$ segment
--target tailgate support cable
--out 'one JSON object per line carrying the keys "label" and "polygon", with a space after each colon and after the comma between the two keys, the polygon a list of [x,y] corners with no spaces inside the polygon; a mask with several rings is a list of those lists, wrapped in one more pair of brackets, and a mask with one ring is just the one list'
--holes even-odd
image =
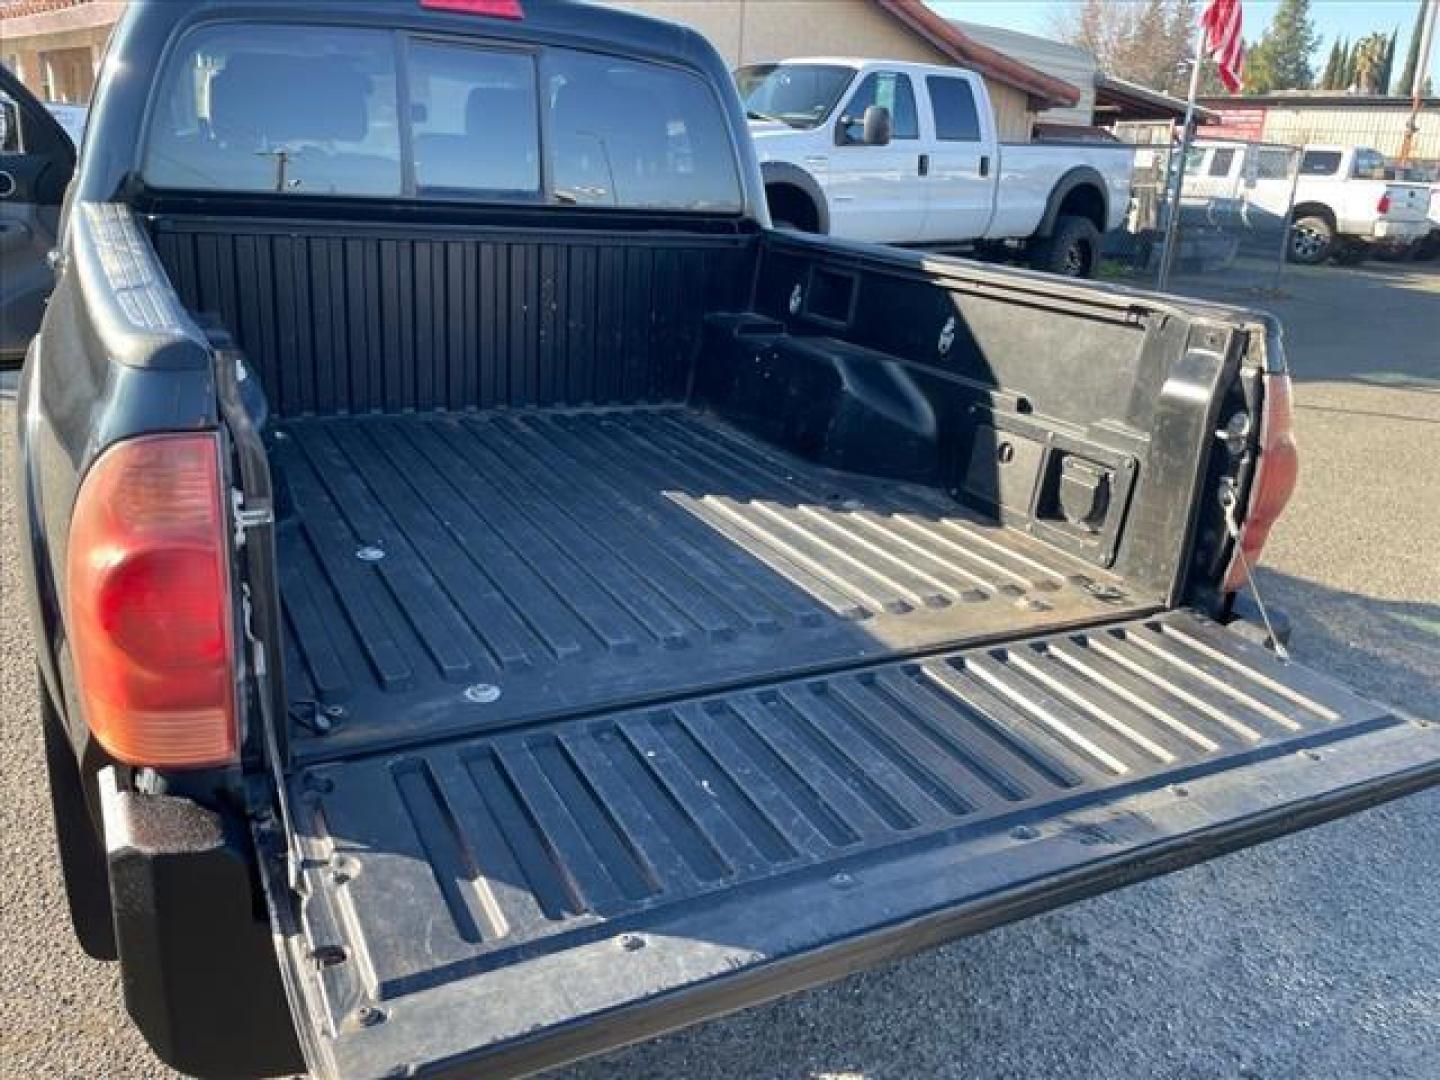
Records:
{"label": "tailgate support cable", "polygon": [[1257,581],[1241,542],[1241,531],[1236,518],[1238,499],[1233,487],[1227,486],[1221,491],[1220,500],[1224,515],[1226,530],[1235,545],[1235,552],[1241,563],[1247,584],[1253,596],[1271,646],[1278,657],[1285,661],[1291,659],[1288,650],[1275,631]]}
{"label": "tailgate support cable", "polygon": [[[273,494],[261,439],[252,422],[239,386],[248,377],[242,353],[228,339],[212,340],[218,400],[234,446],[239,469],[240,490],[234,500],[237,546],[244,548],[249,580],[241,583],[245,627],[257,688],[256,696],[263,744],[261,750],[271,775],[284,843],[287,882],[292,890],[298,889],[301,862],[284,777],[289,760],[288,731],[280,726],[288,716],[280,683],[281,673],[267,661],[267,647],[278,639],[272,607],[275,590],[273,535],[275,524]],[[264,814],[258,815],[261,826],[266,825]]]}

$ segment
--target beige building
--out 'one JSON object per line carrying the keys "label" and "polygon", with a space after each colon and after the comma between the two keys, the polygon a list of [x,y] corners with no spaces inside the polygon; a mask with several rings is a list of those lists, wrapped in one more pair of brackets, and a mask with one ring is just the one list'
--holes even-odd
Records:
{"label": "beige building", "polygon": [[[690,25],[705,35],[731,66],[802,56],[835,55],[880,57],[968,67],[984,77],[995,107],[1001,139],[1028,141],[1038,111],[1074,106],[1083,96],[1074,85],[1034,67],[934,13],[922,0],[616,0],[615,5]],[[127,5],[125,0],[0,0],[0,57],[42,100],[87,103],[111,28]]]}
{"label": "beige building", "polygon": [[689,25],[706,36],[733,69],[746,64],[811,56],[877,57],[926,63],[964,66],[983,75],[995,106],[1002,140],[1028,141],[1036,113],[1046,108],[1072,105],[1081,97],[1077,88],[976,39],[956,24],[937,15],[920,0],[613,0],[613,5]]}
{"label": "beige building", "polygon": [[[1389,158],[1399,154],[1413,105],[1409,98],[1306,93],[1283,93],[1275,95],[1206,99],[1206,103],[1219,112],[1220,122],[1206,128],[1205,135],[1261,140],[1300,146],[1308,144],[1337,144],[1372,147]],[[1423,98],[1411,147],[1412,158],[1427,161],[1440,161],[1440,98]]]}
{"label": "beige building", "polygon": [[127,5],[123,0],[0,0],[0,59],[43,101],[88,104],[111,29]]}

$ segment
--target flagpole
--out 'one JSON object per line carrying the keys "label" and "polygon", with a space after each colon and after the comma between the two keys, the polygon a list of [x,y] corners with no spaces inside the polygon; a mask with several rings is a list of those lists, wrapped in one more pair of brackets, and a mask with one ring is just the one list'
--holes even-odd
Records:
{"label": "flagpole", "polygon": [[1197,30],[1196,47],[1190,80],[1188,97],[1178,161],[1173,164],[1169,205],[1156,289],[1166,291],[1175,258],[1175,250],[1179,235],[1180,203],[1185,167],[1191,145],[1195,119],[1196,102],[1204,56],[1205,30],[1201,26]]}

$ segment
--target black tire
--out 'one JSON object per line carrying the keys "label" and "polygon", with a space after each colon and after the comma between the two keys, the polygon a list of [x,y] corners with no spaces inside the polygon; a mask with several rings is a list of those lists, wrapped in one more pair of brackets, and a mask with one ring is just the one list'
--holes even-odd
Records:
{"label": "black tire", "polygon": [[1302,265],[1320,265],[1330,256],[1335,246],[1335,228],[1326,217],[1311,213],[1300,218],[1292,224],[1287,250],[1289,261]]}
{"label": "black tire", "polygon": [[1371,253],[1367,245],[1357,242],[1337,243],[1332,252],[1331,257],[1335,264],[1341,266],[1356,266],[1365,262],[1369,257]]}
{"label": "black tire", "polygon": [[114,960],[118,957],[105,851],[101,839],[87,806],[81,770],[42,679],[39,694],[55,831],[67,903],[74,932],[84,952],[96,960]]}
{"label": "black tire", "polygon": [[1073,278],[1093,278],[1099,263],[1101,247],[1101,232],[1090,219],[1074,215],[1063,215],[1057,219],[1051,236],[1030,242],[1028,255],[1030,266],[1036,270]]}

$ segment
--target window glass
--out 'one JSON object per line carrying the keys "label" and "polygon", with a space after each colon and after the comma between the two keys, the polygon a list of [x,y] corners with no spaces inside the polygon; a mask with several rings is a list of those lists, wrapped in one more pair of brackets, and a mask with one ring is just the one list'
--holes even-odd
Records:
{"label": "window glass", "polygon": [[979,116],[971,86],[963,79],[935,76],[929,76],[926,82],[932,103],[938,139],[948,141],[981,141],[981,132]]}
{"label": "window glass", "polygon": [[1258,151],[1257,170],[1257,179],[1281,179],[1288,178],[1291,174],[1292,153],[1288,150],[1262,150]]}
{"label": "window glass", "polygon": [[1211,159],[1209,169],[1209,175],[1213,177],[1222,177],[1227,176],[1235,158],[1236,152],[1235,148],[1224,148],[1215,150]]}
{"label": "window glass", "polygon": [[408,67],[416,185],[420,195],[432,191],[540,193],[538,102],[533,58],[527,54],[498,52],[455,45],[416,42],[410,47]]}
{"label": "window glass", "polygon": [[889,109],[892,117],[892,139],[917,139],[919,135],[917,110],[909,76],[893,72],[875,72],[865,78],[846,106],[847,133],[852,142],[859,142],[863,136],[863,115],[869,106],[878,105]]}
{"label": "window glass", "polygon": [[1305,151],[1302,158],[1300,170],[1302,175],[1315,176],[1327,176],[1334,175],[1339,168],[1342,156],[1341,151],[1319,150]]}
{"label": "window glass", "polygon": [[1192,146],[1187,152],[1184,171],[1187,176],[1199,175],[1209,150]]}
{"label": "window glass", "polygon": [[734,76],[749,118],[779,120],[793,127],[804,129],[814,128],[827,117],[854,76],[854,69],[842,66],[813,64],[761,64],[739,69]]}
{"label": "window glass", "polygon": [[551,50],[545,59],[544,106],[549,112],[548,132],[555,198],[569,204],[641,208],[738,212],[742,201],[734,153],[718,100],[704,81],[675,69],[568,50]]}
{"label": "window glass", "polygon": [[1384,157],[1377,151],[1362,148],[1355,151],[1353,170],[1353,176],[1360,179],[1383,180],[1387,179],[1386,172],[1386,163]]}
{"label": "window glass", "polygon": [[162,81],[142,170],[148,183],[161,188],[196,188],[293,194],[398,195],[402,188],[394,51],[390,34],[365,30],[225,24],[203,28],[185,37]]}

